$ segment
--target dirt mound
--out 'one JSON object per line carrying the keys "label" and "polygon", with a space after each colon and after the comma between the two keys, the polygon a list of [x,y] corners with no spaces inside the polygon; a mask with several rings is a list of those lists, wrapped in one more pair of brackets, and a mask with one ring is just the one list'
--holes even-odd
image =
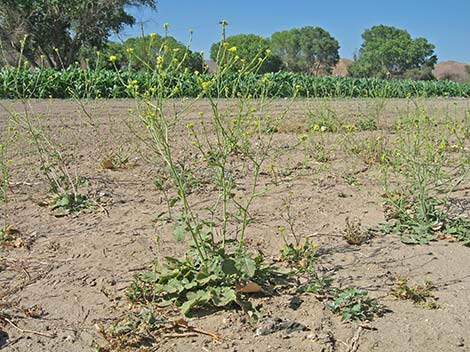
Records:
{"label": "dirt mound", "polygon": [[204,63],[205,66],[207,66],[207,69],[209,73],[213,73],[217,71],[217,63],[213,60],[205,60]]}
{"label": "dirt mound", "polygon": [[333,75],[338,76],[344,77],[348,75],[348,68],[353,62],[353,60],[344,58],[341,58],[337,64],[333,69]]}
{"label": "dirt mound", "polygon": [[454,81],[463,82],[470,82],[470,65],[464,63],[453,61],[447,61],[436,64],[433,73],[436,78],[440,80],[446,80],[446,79]]}

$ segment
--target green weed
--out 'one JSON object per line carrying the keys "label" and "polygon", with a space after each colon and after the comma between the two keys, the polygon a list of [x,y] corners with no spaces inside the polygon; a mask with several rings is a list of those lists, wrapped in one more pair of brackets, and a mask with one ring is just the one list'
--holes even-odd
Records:
{"label": "green weed", "polygon": [[270,287],[282,282],[283,274],[264,262],[264,258],[260,253],[256,254],[239,248],[238,243],[232,248],[223,249],[219,244],[206,240],[203,249],[209,256],[202,261],[193,243],[183,259],[165,257],[165,263],[163,267],[153,273],[145,273],[138,275],[128,291],[128,295],[131,301],[142,301],[163,302],[175,304],[184,315],[190,315],[198,312],[209,311],[236,306],[252,315],[257,313],[256,307],[250,304],[247,298],[250,294],[257,293],[270,292]]}
{"label": "green weed", "polygon": [[337,289],[332,291],[331,293],[333,297],[331,302],[327,305],[333,313],[340,314],[343,321],[354,321],[358,320],[363,321],[368,321],[372,320],[376,317],[381,317],[385,312],[384,306],[379,303],[374,299],[369,298],[367,291],[354,288],[349,288],[345,289]]}
{"label": "green weed", "polygon": [[[182,258],[164,258],[163,263],[152,272],[138,275],[129,292],[131,300],[147,300],[175,304],[185,316],[201,311],[237,306],[254,315],[257,309],[246,300],[250,293],[259,293],[269,286],[276,284],[276,278],[280,276],[276,269],[266,263],[262,254],[250,251],[245,244],[245,236],[252,219],[250,209],[259,194],[258,189],[262,167],[272,148],[272,138],[286,111],[275,118],[264,112],[271,99],[266,98],[270,83],[269,75],[260,77],[261,84],[256,90],[243,86],[241,82],[245,75],[258,70],[267,56],[248,62],[244,61],[236,55],[237,48],[229,48],[221,42],[218,55],[219,71],[209,79],[199,75],[196,80],[202,89],[195,100],[206,98],[211,108],[210,114],[202,114],[197,122],[184,123],[183,118],[192,107],[196,100],[186,101],[170,110],[166,105],[168,100],[178,96],[180,88],[168,90],[168,80],[173,81],[180,70],[182,59],[175,58],[172,52],[166,50],[164,40],[154,71],[147,73],[155,78],[155,86],[146,90],[135,83],[122,81],[133,86],[133,94],[138,104],[138,113],[148,135],[149,144],[155,153],[156,166],[160,169],[163,164],[167,174],[163,182],[157,179],[156,186],[167,194],[168,214],[158,217],[165,220],[160,226],[172,230],[176,240],[186,242],[190,238],[186,253]],[[210,184],[215,195],[208,198],[209,203],[202,214],[193,204],[191,196],[197,179],[194,165],[207,171],[212,176],[204,181]],[[175,127],[185,125],[188,138],[191,142],[184,149],[183,155],[177,153],[174,139]],[[235,105],[225,111],[220,108],[218,99],[231,97]],[[238,189],[237,178],[242,176],[249,178],[249,187],[245,192]],[[231,81],[226,80],[233,66],[241,63],[241,67]],[[199,155],[195,161],[193,155]]]}
{"label": "green weed", "polygon": [[401,278],[395,281],[395,287],[391,289],[391,294],[399,299],[406,300],[410,300],[417,304],[418,304],[430,309],[436,309],[438,306],[435,298],[432,292],[435,288],[431,281],[427,281],[422,285],[418,285],[414,287],[408,285],[408,280],[404,278]]}
{"label": "green weed", "polygon": [[[457,160],[452,156],[449,148],[451,136],[449,130],[440,128],[439,124],[421,109],[419,112],[399,119],[396,126],[397,132],[396,146],[387,158],[382,159],[382,172],[386,193],[387,203],[392,210],[390,215],[396,222],[385,224],[382,228],[383,232],[399,234],[403,242],[413,244],[425,244],[434,239],[439,232],[445,232],[451,229],[455,236],[456,231],[465,231],[464,222],[460,221],[460,227],[451,224],[459,224],[459,221],[447,213],[447,206],[448,198],[454,188],[468,178],[469,170],[465,159]],[[401,184],[401,188],[397,191],[391,187],[391,176],[395,177],[397,183]],[[456,237],[466,238],[468,236],[463,232]],[[448,118],[447,123],[452,125],[455,121]],[[455,130],[451,129],[452,133],[459,133]]]}

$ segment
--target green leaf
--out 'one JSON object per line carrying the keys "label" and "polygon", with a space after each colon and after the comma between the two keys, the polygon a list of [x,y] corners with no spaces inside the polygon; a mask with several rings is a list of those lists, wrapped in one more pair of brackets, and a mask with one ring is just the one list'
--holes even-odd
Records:
{"label": "green leaf", "polygon": [[140,273],[140,278],[142,281],[149,282],[157,282],[159,278],[156,273],[152,272],[145,272],[141,274]]}
{"label": "green leaf", "polygon": [[236,301],[237,297],[235,290],[229,287],[225,286],[214,289],[212,292],[212,301],[216,307],[224,307]]}
{"label": "green leaf", "polygon": [[181,281],[176,278],[174,278],[170,280],[169,281],[163,288],[162,291],[164,291],[170,294],[175,293],[180,293],[184,291],[185,289]]}
{"label": "green leaf", "polygon": [[181,224],[175,224],[174,226],[173,233],[175,240],[179,242],[183,242],[185,238],[186,230],[185,231],[185,226]]}
{"label": "green leaf", "polygon": [[188,292],[186,295],[187,301],[182,304],[180,308],[182,313],[182,314],[186,316],[193,308],[197,306],[201,306],[207,303],[208,303],[211,298],[211,294],[207,291],[199,290],[200,291],[192,292]]}
{"label": "green leaf", "polygon": [[233,275],[237,273],[238,272],[235,261],[232,259],[227,259],[222,262],[222,271],[227,275]]}
{"label": "green leaf", "polygon": [[200,286],[205,286],[211,282],[211,281],[215,282],[219,280],[219,276],[213,274],[206,276],[208,274],[204,274],[200,273],[196,278],[196,279]]}
{"label": "green leaf", "polygon": [[175,198],[171,198],[168,202],[169,207],[174,207],[177,202],[178,202],[179,198],[180,197],[173,197]]}
{"label": "green leaf", "polygon": [[248,254],[239,258],[239,260],[236,264],[237,269],[245,276],[249,278],[251,278],[255,275],[256,269],[256,263]]}

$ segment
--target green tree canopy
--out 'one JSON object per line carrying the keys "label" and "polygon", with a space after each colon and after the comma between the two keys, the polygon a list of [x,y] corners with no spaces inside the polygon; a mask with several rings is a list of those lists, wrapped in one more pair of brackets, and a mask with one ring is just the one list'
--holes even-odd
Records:
{"label": "green tree canopy", "polygon": [[[183,69],[188,69],[191,71],[198,71],[202,72],[204,64],[202,54],[193,52],[185,45],[179,42],[174,38],[170,36],[163,36],[153,33],[146,36],[140,37],[131,37],[122,43],[110,42],[106,44],[100,56],[99,65],[108,68],[112,68],[114,64],[119,68],[129,68],[139,70],[153,69],[156,64],[157,56],[164,55],[168,58],[171,57],[177,59]],[[113,65],[109,60],[109,56],[115,56],[116,60]],[[93,57],[90,53],[84,52],[83,57]],[[89,65],[93,66],[97,63],[94,59]]]}
{"label": "green tree canopy", "polygon": [[[265,58],[267,50],[270,50],[270,40],[254,34],[240,34],[231,36],[226,39],[226,48],[237,47],[236,53],[239,57],[249,63],[258,58]],[[279,57],[273,55],[269,55],[264,62],[258,71],[259,73],[276,72],[280,70],[282,63]],[[221,46],[221,42],[216,42],[211,46],[210,53],[211,60],[218,61],[224,60],[223,55],[227,53],[223,46]],[[238,65],[234,65],[234,69],[239,69],[242,65],[241,61]]]}
{"label": "green tree canopy", "polygon": [[[38,65],[41,59],[49,66],[59,68],[67,67],[75,61],[80,48],[85,46],[100,48],[106,43],[109,35],[113,31],[120,31],[124,25],[131,25],[135,23],[135,19],[125,10],[129,6],[146,6],[156,9],[156,0],[0,0],[0,39],[18,53],[23,48],[23,55],[34,65]],[[25,36],[29,36],[24,45],[20,44]]]}
{"label": "green tree canopy", "polygon": [[363,43],[359,51],[358,59],[350,65],[348,69],[351,76],[360,77],[395,78],[432,78],[432,69],[438,58],[434,54],[434,45],[429,43],[425,38],[420,38],[412,39],[409,33],[405,30],[383,25],[378,25],[366,30],[362,35]]}
{"label": "green tree canopy", "polygon": [[333,68],[339,60],[339,42],[334,38],[325,30],[319,27],[308,26],[298,29],[294,29],[273,33],[271,40],[273,53],[281,58],[285,69],[289,71],[309,73],[315,75],[330,74]]}

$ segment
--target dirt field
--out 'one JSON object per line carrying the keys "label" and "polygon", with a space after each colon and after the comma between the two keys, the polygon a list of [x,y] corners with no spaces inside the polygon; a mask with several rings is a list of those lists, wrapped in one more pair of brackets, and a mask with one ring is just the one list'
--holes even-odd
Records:
{"label": "dirt field", "polygon": [[[470,351],[470,249],[457,242],[442,240],[421,246],[404,245],[397,236],[377,235],[361,246],[348,245],[342,234],[347,218],[360,220],[363,227],[376,225],[384,221],[382,186],[379,167],[349,153],[340,133],[327,134],[324,141],[329,148],[330,161],[322,163],[311,159],[302,167],[305,157],[299,137],[309,127],[307,112],[329,111],[346,124],[361,116],[377,114],[378,131],[356,132],[360,136],[382,136],[393,139],[392,125],[397,118],[416,107],[408,100],[301,100],[293,105],[286,120],[274,137],[274,153],[264,166],[260,183],[265,192],[256,200],[252,213],[255,219],[247,234],[249,245],[264,252],[267,258],[277,258],[283,244],[277,229],[285,224],[283,202],[291,195],[291,211],[295,218],[296,232],[318,244],[317,271],[333,278],[333,286],[363,288],[385,305],[388,311],[384,316],[367,323],[344,323],[314,294],[293,295],[282,290],[273,296],[253,298],[267,318],[289,319],[304,325],[306,330],[287,333],[282,331],[259,337],[255,332],[264,322],[252,322],[241,312],[234,309],[188,320],[191,326],[221,335],[220,341],[199,333],[183,337],[165,336],[146,350],[173,351],[418,351]],[[44,116],[43,120],[57,142],[76,157],[79,174],[86,177],[90,183],[83,191],[101,204],[93,210],[70,216],[58,216],[43,204],[48,194],[48,184],[41,175],[38,159],[28,141],[19,140],[12,149],[10,221],[22,234],[16,245],[0,247],[0,308],[4,317],[0,321],[0,349],[7,351],[90,351],[106,342],[96,329],[108,326],[127,313],[129,306],[125,293],[135,274],[149,269],[156,256],[182,255],[185,247],[175,242],[169,229],[158,227],[155,218],[166,206],[163,196],[154,186],[154,179],[158,172],[150,161],[151,151],[136,135],[145,135],[128,112],[136,103],[127,100],[82,102],[87,114],[76,101],[31,101],[32,110]],[[410,285],[422,284],[429,279],[436,287],[437,309],[428,309],[409,300],[398,300],[389,293],[399,277],[408,278]],[[449,111],[463,116],[470,108],[469,100],[420,100],[419,105],[437,117]],[[470,216],[470,184],[467,180],[450,197],[463,216]],[[191,203],[202,209],[214,192],[199,181],[190,196]],[[118,150],[131,156],[124,168],[108,169],[101,167],[111,153]],[[184,160],[188,137],[183,123],[175,137],[180,146],[178,155]],[[208,104],[203,101],[196,103],[185,119],[196,122],[200,111],[210,113]],[[272,115],[282,111],[287,102],[274,101],[270,108]],[[0,109],[0,125],[5,126],[7,111]],[[22,105],[15,101],[14,108],[21,112]],[[198,181],[204,176],[202,171],[194,176]],[[13,102],[1,101],[5,108]],[[178,319],[177,312],[168,318]],[[237,187],[244,188],[243,179]]]}

